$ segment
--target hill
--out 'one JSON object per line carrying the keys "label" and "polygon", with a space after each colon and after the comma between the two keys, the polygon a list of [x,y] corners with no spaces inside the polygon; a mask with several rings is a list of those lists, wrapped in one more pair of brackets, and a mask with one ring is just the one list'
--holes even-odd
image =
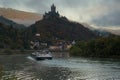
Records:
{"label": "hill", "polygon": [[23,47],[23,42],[22,38],[23,40],[22,35],[22,31],[11,26],[1,23],[0,24],[0,49],[4,48],[5,49],[9,48],[14,49],[19,49]]}
{"label": "hill", "polygon": [[29,40],[30,39],[32,39],[36,33],[40,33],[41,35],[41,39],[45,40],[43,41],[51,40],[49,41],[54,41],[57,37],[57,39],[68,40],[86,40],[91,39],[96,37],[96,36],[92,31],[85,27],[83,25],[76,22],[72,22],[70,21],[65,17],[60,16],[58,12],[57,13],[55,9],[57,8],[54,8],[54,5],[51,6],[51,11],[47,13],[44,14],[43,19],[38,21],[34,24],[30,26],[26,32],[27,32]]}
{"label": "hill", "polygon": [[20,24],[29,25],[30,25],[36,21],[42,19],[42,15],[40,14],[29,12],[21,11],[9,8],[0,8],[0,16],[3,16],[18,23]]}
{"label": "hill", "polygon": [[0,22],[13,27],[15,28],[22,29],[20,28],[25,28],[25,26],[21,24],[19,24],[13,21],[8,19],[3,16],[0,16]]}
{"label": "hill", "polygon": [[57,19],[53,19],[49,20],[51,19],[42,20],[37,22],[31,26],[30,25],[29,30],[30,30],[35,33],[32,34],[39,33],[40,33],[42,38],[48,37],[49,39],[54,37],[55,39],[56,37],[60,39],[76,40],[85,40],[94,38],[96,36],[91,32],[93,31],[91,31],[87,28],[86,28],[82,25],[78,23],[67,21],[69,20],[65,20],[62,18],[55,18]]}

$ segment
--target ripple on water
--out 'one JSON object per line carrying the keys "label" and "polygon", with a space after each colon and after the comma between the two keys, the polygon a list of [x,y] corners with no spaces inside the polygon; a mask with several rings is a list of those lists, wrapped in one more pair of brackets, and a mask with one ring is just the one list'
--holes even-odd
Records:
{"label": "ripple on water", "polygon": [[[108,61],[100,60],[94,60],[83,58],[73,58],[63,59],[61,58],[50,60],[37,61],[30,57],[22,56],[15,56],[12,57],[8,56],[10,57],[5,60],[6,57],[4,57],[0,58],[0,62],[4,65],[6,69],[5,73],[7,74],[5,75],[10,75],[10,74],[14,75],[19,78],[17,79],[26,80],[34,80],[32,79],[38,80],[36,79],[43,80],[120,80],[120,62],[112,61],[106,60]],[[19,59],[21,60],[18,60]]]}

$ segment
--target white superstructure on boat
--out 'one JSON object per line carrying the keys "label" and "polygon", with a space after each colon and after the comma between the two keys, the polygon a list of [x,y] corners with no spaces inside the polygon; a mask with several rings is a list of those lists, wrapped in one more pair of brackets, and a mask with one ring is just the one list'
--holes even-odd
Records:
{"label": "white superstructure on boat", "polygon": [[31,56],[37,60],[45,60],[46,59],[51,60],[52,59],[52,55],[50,51],[46,51],[42,50],[44,51],[37,51],[32,53]]}
{"label": "white superstructure on boat", "polygon": [[[34,49],[35,48],[37,48],[36,51],[31,54],[31,58],[32,57],[37,60],[45,60],[46,59],[51,60],[53,58],[51,53],[48,49],[42,50],[40,50],[40,45],[41,47],[42,43],[40,43],[39,39],[35,38],[38,40],[32,41],[31,42],[32,46],[30,47]],[[40,37],[40,34],[37,34],[34,36],[39,37]]]}

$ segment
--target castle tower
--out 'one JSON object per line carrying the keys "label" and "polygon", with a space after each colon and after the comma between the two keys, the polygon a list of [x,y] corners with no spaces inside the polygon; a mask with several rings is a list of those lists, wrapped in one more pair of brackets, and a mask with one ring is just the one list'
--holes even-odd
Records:
{"label": "castle tower", "polygon": [[56,12],[56,6],[55,8],[54,3],[51,7],[51,12]]}
{"label": "castle tower", "polygon": [[58,12],[57,10],[56,12],[56,6],[53,4],[52,3],[51,9],[52,10],[47,13],[45,12],[44,16],[43,14],[43,19],[46,19],[56,17],[60,17],[59,13]]}

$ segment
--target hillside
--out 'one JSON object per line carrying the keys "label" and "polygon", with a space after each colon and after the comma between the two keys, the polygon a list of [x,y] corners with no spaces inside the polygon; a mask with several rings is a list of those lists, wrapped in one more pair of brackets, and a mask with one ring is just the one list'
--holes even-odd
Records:
{"label": "hillside", "polygon": [[72,22],[70,21],[65,17],[60,16],[59,12],[57,11],[56,10],[56,6],[55,8],[54,3],[51,7],[51,11],[48,11],[50,12],[44,14],[43,17],[43,19],[38,21],[34,24],[29,27],[26,32],[26,36],[27,35],[29,40],[33,39],[35,34],[38,33],[41,35],[41,39],[44,41],[53,41],[57,39],[55,38],[62,40],[69,40],[67,41],[74,40],[86,40],[95,38],[96,36],[92,31],[85,27],[83,25],[76,22]]}
{"label": "hillside", "polygon": [[0,49],[3,48],[7,48],[5,49],[9,48],[14,49],[19,49],[23,47],[23,41],[22,38],[23,40],[22,36],[23,32],[22,34],[22,30],[19,30],[11,26],[1,23],[0,24]]}
{"label": "hillside", "polygon": [[65,20],[62,18],[55,18],[57,19],[53,19],[49,20],[49,19],[39,21],[32,25],[29,29],[33,31],[31,32],[35,32],[32,34],[39,33],[40,33],[42,38],[48,37],[49,39],[54,37],[54,38],[56,37],[61,39],[70,40],[85,40],[90,39],[95,37],[95,35],[90,30],[86,28],[82,25],[78,23],[67,21],[69,20]]}
{"label": "hillside", "polygon": [[0,16],[0,22],[2,23],[13,27],[19,29],[25,28],[25,26],[21,24],[19,24],[13,21],[8,19],[3,16]]}
{"label": "hillside", "polygon": [[42,15],[40,14],[29,12],[21,11],[9,8],[0,8],[0,17],[1,15],[16,22],[20,24],[29,25],[33,23],[38,20],[42,19]]}

